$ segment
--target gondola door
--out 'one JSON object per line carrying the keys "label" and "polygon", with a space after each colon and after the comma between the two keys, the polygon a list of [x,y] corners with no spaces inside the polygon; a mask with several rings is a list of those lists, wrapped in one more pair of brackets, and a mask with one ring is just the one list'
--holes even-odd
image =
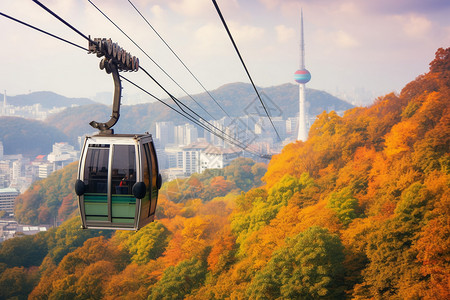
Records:
{"label": "gondola door", "polygon": [[114,145],[113,149],[111,167],[111,222],[114,224],[128,224],[136,227],[135,221],[137,212],[136,203],[136,198],[133,196],[132,189],[136,181],[137,176],[136,157],[136,145]]}

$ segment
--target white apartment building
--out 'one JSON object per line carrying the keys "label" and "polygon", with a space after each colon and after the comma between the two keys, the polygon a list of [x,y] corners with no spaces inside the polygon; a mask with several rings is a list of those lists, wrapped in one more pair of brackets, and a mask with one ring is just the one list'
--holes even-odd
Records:
{"label": "white apartment building", "polygon": [[200,169],[200,173],[207,169],[220,169],[230,164],[231,161],[243,155],[243,150],[235,147],[229,148],[225,148],[212,146],[205,149],[204,151],[200,152],[200,160],[201,164]]}
{"label": "white apartment building", "polygon": [[3,188],[1,189],[0,190],[0,210],[11,214],[14,210],[14,202],[19,193],[16,189],[12,188]]}
{"label": "white apartment building", "polygon": [[74,147],[65,142],[61,142],[59,143],[55,143],[52,148],[54,150],[47,156],[47,160],[54,165],[53,169],[56,170],[60,169],[66,165],[72,162],[77,161],[79,157],[79,153],[74,148]]}
{"label": "white apartment building", "polygon": [[222,168],[226,166],[234,159],[243,155],[243,150],[236,148],[226,148],[215,146],[207,142],[203,139],[182,148],[183,152],[183,172],[185,176],[189,176],[194,173],[200,173],[207,169]]}
{"label": "white apartment building", "polygon": [[53,164],[47,163],[43,163],[38,165],[38,177],[41,178],[46,178],[54,171],[53,166]]}

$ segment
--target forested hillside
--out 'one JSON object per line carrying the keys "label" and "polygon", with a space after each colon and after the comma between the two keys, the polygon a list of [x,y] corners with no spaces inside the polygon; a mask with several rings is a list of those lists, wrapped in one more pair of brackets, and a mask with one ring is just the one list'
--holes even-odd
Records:
{"label": "forested hillside", "polygon": [[20,223],[32,225],[45,224],[53,224],[53,220],[64,221],[70,216],[74,214],[77,208],[77,198],[73,186],[76,179],[78,163],[74,162],[62,169],[54,172],[47,178],[34,182],[25,193],[19,195],[16,199],[14,212],[16,220]]}
{"label": "forested hillside", "polygon": [[0,139],[3,143],[4,149],[4,154],[20,154],[33,156],[43,154],[49,154],[52,150],[52,145],[57,142],[64,142],[68,141],[68,137],[63,132],[56,128],[41,121],[29,120],[23,118],[2,116],[0,119]]}
{"label": "forested hillside", "polygon": [[[4,242],[0,249],[0,287],[0,298],[13,297],[35,299],[450,299],[450,152],[450,48],[438,50],[429,71],[404,87],[400,95],[390,94],[379,98],[371,107],[351,109],[341,118],[335,112],[322,113],[311,129],[308,140],[287,145],[279,155],[273,157],[263,178],[263,185],[242,180],[238,170],[249,170],[247,160],[236,163],[247,167],[233,169],[232,173],[197,175],[182,182],[181,186],[168,182],[160,196],[157,220],[137,232],[114,231],[110,237],[94,231],[82,231],[75,229],[78,220],[74,219],[49,232],[32,237],[17,238]],[[214,193],[213,182],[219,182],[217,190],[232,192],[207,195],[197,188],[207,186]],[[247,173],[257,179],[262,168],[253,165]],[[32,252],[35,246],[43,250],[38,253]]]}

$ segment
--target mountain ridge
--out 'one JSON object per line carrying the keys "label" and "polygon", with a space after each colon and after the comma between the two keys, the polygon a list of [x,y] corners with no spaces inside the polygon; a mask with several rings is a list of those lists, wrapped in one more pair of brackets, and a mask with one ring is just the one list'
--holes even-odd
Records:
{"label": "mountain ridge", "polygon": [[[50,109],[56,107],[70,107],[74,105],[86,105],[95,103],[93,100],[86,98],[71,98],[60,95],[50,91],[40,91],[27,94],[22,94],[14,96],[7,96],[7,104],[18,106],[31,106],[35,104],[41,104],[43,108]],[[0,94],[2,100],[5,94]]]}
{"label": "mountain ridge", "polygon": [[[225,112],[232,118],[238,117],[258,111],[263,111],[260,103],[251,85],[244,83],[229,83],[209,92],[216,101],[220,104],[221,108],[215,103],[207,93],[202,93],[191,96],[203,107],[198,106],[189,96],[179,97],[180,101],[207,120],[211,120],[212,115],[216,120],[226,116]],[[114,128],[118,132],[145,132],[154,130],[155,122],[172,121],[178,125],[189,121],[160,102],[121,106],[120,119]],[[109,119],[111,112],[109,107],[98,103],[88,108],[84,106],[71,108],[49,117],[46,122],[60,128],[73,139],[80,135],[91,132],[87,124],[95,118],[103,122]],[[272,117],[280,116],[284,118],[295,117],[298,110],[298,89],[297,85],[287,83],[283,85],[264,88],[258,88],[266,105],[272,113]],[[307,106],[310,115],[317,115],[326,110],[344,111],[355,106],[325,92],[312,89],[306,89],[306,96],[310,105]],[[170,99],[162,100],[175,109],[180,110],[176,104]],[[211,115],[206,114],[203,108]],[[70,130],[75,129],[76,134]]]}

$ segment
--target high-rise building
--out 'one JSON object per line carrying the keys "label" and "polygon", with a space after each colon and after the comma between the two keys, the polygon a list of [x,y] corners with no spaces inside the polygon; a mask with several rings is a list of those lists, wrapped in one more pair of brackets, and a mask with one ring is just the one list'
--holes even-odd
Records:
{"label": "high-rise building", "polygon": [[158,139],[160,147],[163,147],[168,144],[173,144],[174,142],[174,133],[175,127],[173,122],[169,121],[167,122],[156,122],[155,126],[156,128],[156,132],[155,136],[157,140]]}
{"label": "high-rise building", "polygon": [[175,129],[175,144],[180,145],[188,145],[195,142],[198,138],[198,132],[197,127],[191,124],[185,123],[187,124],[176,126]]}
{"label": "high-rise building", "polygon": [[297,140],[306,141],[308,136],[306,119],[307,117],[305,103],[305,84],[310,81],[311,75],[309,71],[305,67],[305,55],[304,44],[303,21],[303,14],[301,11],[301,19],[300,50],[300,65],[299,70],[295,71],[294,77],[295,81],[299,84],[299,114],[298,131]]}
{"label": "high-rise building", "polygon": [[3,160],[4,150],[3,144],[1,140],[0,142],[0,161]]}

